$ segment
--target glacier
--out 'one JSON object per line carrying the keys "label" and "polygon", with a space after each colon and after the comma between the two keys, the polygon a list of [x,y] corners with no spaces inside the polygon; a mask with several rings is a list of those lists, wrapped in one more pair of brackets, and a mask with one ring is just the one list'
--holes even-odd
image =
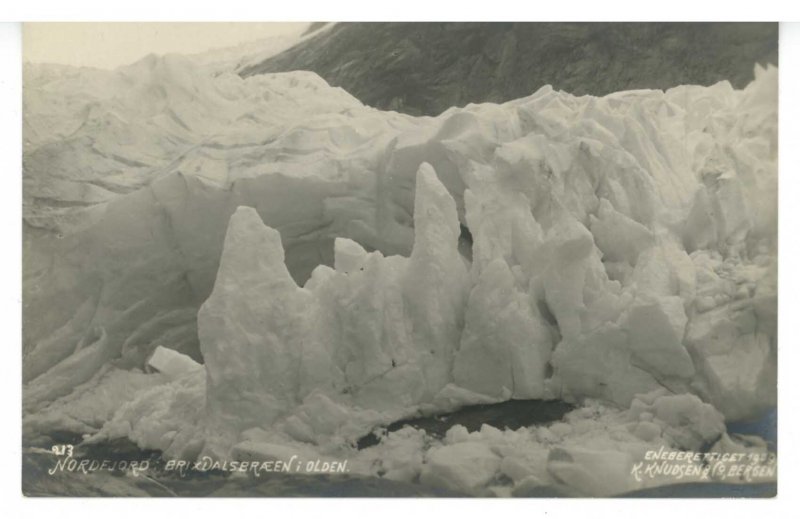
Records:
{"label": "glacier", "polygon": [[[755,68],[755,80],[741,91],[727,83],[576,97],[547,87],[513,102],[454,107],[436,117],[415,117],[373,109],[309,72],[243,77],[179,56],[151,57],[113,72],[34,65],[25,68],[23,428],[29,438],[52,431],[72,431],[95,443],[121,437],[176,458],[279,459],[290,452],[331,459],[349,458],[358,473],[452,488],[473,494],[528,495],[553,487],[568,495],[610,495],[633,490],[629,462],[651,447],[741,449],[726,431],[726,422],[754,419],[776,405],[777,316],[777,68]],[[356,450],[357,438],[400,419],[511,399],[561,399],[579,406],[560,423],[512,430],[452,428],[441,441],[409,428],[385,434],[379,446]]]}

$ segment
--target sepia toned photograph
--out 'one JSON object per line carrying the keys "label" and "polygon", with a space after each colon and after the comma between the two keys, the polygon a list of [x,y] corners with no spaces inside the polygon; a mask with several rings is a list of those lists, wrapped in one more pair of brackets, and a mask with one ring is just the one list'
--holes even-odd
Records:
{"label": "sepia toned photograph", "polygon": [[197,497],[765,498],[777,496],[779,23],[736,22],[268,22],[23,23],[22,30],[22,493],[29,497]]}

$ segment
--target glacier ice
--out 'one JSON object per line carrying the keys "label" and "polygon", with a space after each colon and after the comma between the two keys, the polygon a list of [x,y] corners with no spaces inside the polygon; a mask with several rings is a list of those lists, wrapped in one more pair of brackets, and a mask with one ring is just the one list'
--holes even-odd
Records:
{"label": "glacier ice", "polygon": [[[568,419],[549,428],[452,433],[442,445],[428,450],[418,433],[397,431],[358,457],[385,456],[384,477],[444,482],[466,492],[493,485],[502,472],[519,495],[557,484],[587,494],[620,493],[619,478],[597,481],[594,466],[623,467],[644,444],[692,447],[725,434],[724,422],[753,418],[776,403],[777,68],[757,69],[755,82],[739,92],[727,84],[577,97],[546,87],[521,100],[450,109],[434,119],[373,110],[308,72],[259,76],[211,75],[188,59],[153,56],[117,71],[26,69],[25,226],[23,402],[26,430],[51,426],[103,438],[124,437],[172,456],[274,456],[289,447],[333,457],[372,429],[406,417],[515,398],[561,398],[594,407],[597,400],[610,406],[621,440],[575,433]],[[535,439],[512,455],[497,446],[523,434]],[[104,391],[115,379],[130,392]],[[597,432],[588,416],[579,426]]]}
{"label": "glacier ice", "polygon": [[366,409],[384,410],[429,402],[450,380],[454,354],[458,347],[466,295],[467,270],[457,250],[459,229],[454,202],[429,166],[422,166],[417,177],[417,186],[414,247],[410,258],[385,258],[378,252],[368,253],[353,242],[336,241],[336,266],[352,271],[318,267],[305,287],[298,287],[285,266],[280,233],[264,225],[254,209],[240,206],[231,218],[214,290],[198,314],[200,340],[208,377],[207,388],[209,418],[228,427],[246,428],[271,424],[319,392],[347,396],[353,405]]}
{"label": "glacier ice", "polygon": [[202,369],[202,364],[196,362],[189,357],[173,350],[162,346],[157,346],[155,350],[147,362],[147,367],[156,372],[161,373],[171,379],[181,378],[186,373]]}

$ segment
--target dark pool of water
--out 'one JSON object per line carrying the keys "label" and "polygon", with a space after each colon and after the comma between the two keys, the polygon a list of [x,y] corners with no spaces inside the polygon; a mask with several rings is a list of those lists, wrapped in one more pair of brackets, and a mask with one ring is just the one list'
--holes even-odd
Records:
{"label": "dark pool of water", "polygon": [[731,422],[726,425],[729,433],[752,435],[758,436],[764,439],[768,443],[771,450],[777,450],[778,437],[777,436],[777,409],[773,408],[765,413],[760,417],[756,419],[748,421]]}
{"label": "dark pool of water", "polygon": [[[483,404],[468,406],[451,413],[445,413],[434,416],[408,419],[399,421],[391,424],[384,429],[388,432],[395,431],[407,426],[425,430],[428,434],[437,438],[442,438],[449,429],[455,425],[461,425],[471,432],[478,431],[482,425],[487,424],[499,429],[507,429],[516,430],[522,427],[545,424],[561,420],[564,415],[574,409],[573,405],[557,400],[511,400],[505,402],[493,404]],[[376,445],[380,442],[381,435],[373,432],[359,439],[356,446],[361,449]]]}

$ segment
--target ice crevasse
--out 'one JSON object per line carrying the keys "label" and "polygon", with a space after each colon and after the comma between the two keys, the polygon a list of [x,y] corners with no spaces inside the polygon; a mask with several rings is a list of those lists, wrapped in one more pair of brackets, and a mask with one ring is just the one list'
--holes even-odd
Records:
{"label": "ice crevasse", "polygon": [[[775,404],[776,327],[777,69],[756,70],[756,81],[740,92],[726,84],[577,97],[544,88],[529,97],[499,105],[485,104],[451,109],[436,118],[407,118],[354,105],[349,116],[323,114],[287,129],[268,145],[284,151],[267,153],[284,172],[240,172],[254,192],[269,193],[274,186],[296,198],[275,203],[311,221],[312,237],[230,185],[233,165],[255,164],[258,146],[206,149],[229,167],[227,179],[192,176],[178,165],[150,187],[111,201],[107,210],[139,211],[146,190],[159,190],[155,208],[167,212],[171,234],[162,247],[180,244],[175,273],[187,272],[191,294],[129,293],[133,307],[88,297],[75,318],[95,327],[83,345],[56,365],[37,367],[26,387],[30,424],[72,421],[95,441],[123,436],[172,456],[270,457],[298,448],[333,457],[373,428],[410,416],[511,399],[561,399],[603,407],[619,433],[589,437],[572,430],[589,427],[583,415],[566,420],[570,430],[455,431],[414,463],[383,467],[387,474],[474,490],[502,472],[520,489],[599,463],[592,452],[620,452],[619,468],[627,465],[625,441],[695,448],[724,434],[724,422],[753,418]],[[201,366],[177,375],[137,373],[134,335],[189,340],[195,314]],[[98,388],[126,377],[132,390],[90,420],[81,418]],[[199,211],[226,218],[227,226],[202,235],[183,222]],[[70,344],[75,325],[40,333],[40,352]],[[511,455],[522,446],[560,443],[569,456],[542,447],[543,464]],[[564,477],[588,494],[618,491],[573,475]],[[377,450],[408,449],[417,439],[390,434]],[[83,232],[80,243],[107,244],[101,222]],[[121,326],[156,308],[147,329]],[[124,284],[149,275],[150,267],[135,264]],[[466,479],[453,460],[484,469]],[[317,165],[314,175],[287,174],[293,168],[302,171],[307,161]],[[547,473],[531,473],[533,466],[549,466]],[[332,244],[330,258],[317,252]],[[77,379],[72,365],[87,371]],[[115,233],[130,225],[119,219]]]}

